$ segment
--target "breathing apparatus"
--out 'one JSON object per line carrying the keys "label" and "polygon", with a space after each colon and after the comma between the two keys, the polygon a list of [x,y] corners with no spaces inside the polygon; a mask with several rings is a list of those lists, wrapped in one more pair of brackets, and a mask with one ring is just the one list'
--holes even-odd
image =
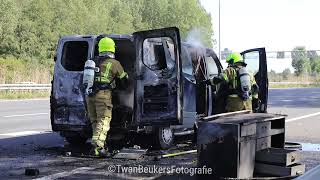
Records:
{"label": "breathing apparatus", "polygon": [[[248,100],[250,96],[251,86],[251,80],[249,72],[247,71],[246,64],[243,59],[242,55],[240,53],[234,52],[229,55],[226,60],[230,66],[232,66],[236,68],[237,69],[237,73],[240,84],[239,92],[243,100]],[[235,64],[240,63],[242,66],[239,67]]]}
{"label": "breathing apparatus", "polygon": [[83,84],[85,88],[85,94],[88,95],[92,93],[92,88],[94,83],[95,77],[95,73],[100,71],[98,67],[96,67],[96,63],[92,60],[88,59],[85,63],[83,75]]}
{"label": "breathing apparatus", "polygon": [[[88,95],[93,94],[93,88],[95,80],[95,74],[100,72],[100,68],[95,66],[100,66],[100,61],[98,60],[97,62],[98,64],[93,60],[88,59],[85,63],[83,75],[83,84],[85,88],[85,94]],[[115,43],[112,39],[107,37],[102,37],[104,38],[100,39],[98,45],[99,57],[104,59],[107,58],[114,58],[115,48]]]}
{"label": "breathing apparatus", "polygon": [[248,100],[250,96],[251,86],[251,84],[249,72],[248,72],[246,67],[240,67],[238,71],[238,75],[240,82],[241,95],[243,99],[244,100]]}

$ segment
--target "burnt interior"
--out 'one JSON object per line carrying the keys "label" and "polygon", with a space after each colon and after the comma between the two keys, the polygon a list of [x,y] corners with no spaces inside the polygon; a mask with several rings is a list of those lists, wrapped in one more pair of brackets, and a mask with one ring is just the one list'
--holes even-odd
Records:
{"label": "burnt interior", "polygon": [[205,50],[202,48],[197,48],[190,46],[189,45],[188,50],[189,54],[191,58],[192,66],[192,73],[196,82],[195,89],[196,109],[197,114],[200,115],[207,115],[208,111],[207,103],[208,101],[208,91],[206,83],[204,83],[207,78],[206,79],[207,73],[205,63]]}
{"label": "burnt interior", "polygon": [[65,42],[63,47],[61,63],[64,68],[69,71],[83,71],[84,69],[84,65],[87,60],[88,56],[88,49],[89,45],[87,41],[68,41],[70,42]]}
{"label": "burnt interior", "polygon": [[170,105],[169,104],[168,95],[169,97],[168,90],[168,85],[166,84],[159,84],[161,85],[149,86],[144,86],[144,91],[143,110],[143,114],[155,113],[159,113],[168,111]]}
{"label": "burnt interior", "polygon": [[163,45],[154,45],[153,48],[155,56],[155,59],[157,63],[153,65],[153,69],[157,70],[161,70],[167,68],[165,53]]}
{"label": "burnt interior", "polygon": [[[112,100],[113,102],[113,119],[111,122],[111,126],[118,127],[126,127],[130,123],[132,119],[132,114],[134,93],[134,84],[133,80],[134,74],[135,54],[135,50],[134,45],[130,38],[113,38],[115,42],[116,46],[116,50],[115,57],[120,62],[124,69],[129,75],[129,80],[126,89],[121,89],[117,88],[113,90]],[[61,63],[64,68],[68,71],[84,71],[84,65],[88,58],[89,44],[87,41],[69,41],[64,43],[62,54]],[[72,106],[68,105],[72,102],[70,101],[63,103],[61,109],[57,108],[55,114],[61,114],[54,117],[60,119],[61,119],[61,122],[67,122],[71,123],[72,118],[71,115]],[[73,96],[72,101],[78,101],[76,97],[77,97],[84,92],[77,92],[81,90],[82,80],[81,75],[80,73],[76,76],[80,78],[67,79],[69,84],[74,84],[79,86],[77,91],[73,88],[76,87],[72,85],[72,88],[66,88],[72,90],[72,92],[68,92],[69,96]],[[98,36],[96,40],[94,56],[98,56],[98,41],[105,36]],[[85,111],[84,106],[81,108],[77,107],[78,110],[74,110],[79,114],[80,108],[83,113]],[[82,117],[77,117],[83,119],[85,115]],[[78,105],[83,104],[79,102]],[[66,120],[62,120],[63,118]]]}
{"label": "burnt interior", "polygon": [[142,52],[143,52],[143,56],[142,62],[139,62],[140,66],[138,72],[141,77],[141,79],[137,82],[138,106],[141,106],[138,109],[140,116],[138,117],[141,121],[148,122],[157,122],[165,123],[177,118],[177,91],[178,81],[177,81],[175,61],[172,57],[173,56],[172,52],[174,52],[174,46],[169,46],[168,43],[173,43],[167,38],[149,38],[144,40]]}
{"label": "burnt interior", "polygon": [[[112,127],[118,127],[123,128],[129,126],[132,120],[133,109],[134,99],[134,67],[136,56],[134,44],[130,39],[121,38],[112,38],[115,42],[116,46],[115,59],[119,61],[125,70],[128,74],[129,79],[125,89],[117,88],[113,90],[112,95],[113,111],[111,125]],[[112,131],[117,131],[117,129],[113,128]]]}

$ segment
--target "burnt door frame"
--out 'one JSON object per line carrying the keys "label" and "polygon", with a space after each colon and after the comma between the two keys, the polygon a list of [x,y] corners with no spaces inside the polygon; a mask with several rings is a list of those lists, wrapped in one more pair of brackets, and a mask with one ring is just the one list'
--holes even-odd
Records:
{"label": "burnt door frame", "polygon": [[257,112],[263,112],[263,113],[267,112],[268,94],[268,80],[267,63],[266,52],[264,47],[262,48],[257,48],[251,49],[241,52],[241,54],[244,58],[244,62],[245,60],[245,54],[254,52],[258,52],[259,54],[259,70],[254,76],[257,83],[259,87],[259,98],[261,102],[259,107],[259,111]]}
{"label": "burnt door frame", "polygon": [[[60,39],[58,45],[56,55],[56,59],[54,67],[54,73],[52,83],[52,87],[50,101],[50,116],[52,129],[55,131],[80,130],[89,128],[89,120],[85,112],[84,112],[83,119],[75,119],[78,116],[72,116],[74,119],[72,120],[77,122],[75,123],[77,124],[69,122],[70,116],[70,108],[79,109],[79,111],[86,111],[86,105],[84,92],[82,87],[83,71],[72,71],[68,70],[63,66],[62,61],[64,51],[64,47],[66,43],[71,42],[88,42],[88,50],[87,59],[93,59],[93,53],[95,38],[94,36],[86,37],[64,37]],[[63,122],[56,117],[55,114],[58,108],[62,108],[66,109],[66,117],[68,120],[67,122]],[[66,76],[69,79],[65,79]],[[74,81],[70,81],[71,78]]]}
{"label": "burnt door frame", "polygon": [[[135,77],[134,108],[134,124],[140,126],[145,126],[149,125],[156,126],[160,126],[181,125],[183,122],[183,93],[182,78],[181,55],[180,57],[181,49],[181,43],[179,29],[175,27],[168,28],[158,29],[153,30],[136,32],[133,35],[133,40],[135,44],[136,52]],[[176,100],[177,106],[175,110],[176,111],[175,116],[167,119],[165,115],[163,116],[156,116],[158,117],[150,116],[148,117],[143,114],[144,88],[143,82],[145,81],[144,76],[144,69],[149,68],[144,64],[143,57],[144,59],[144,54],[143,44],[145,39],[150,38],[160,38],[163,37],[167,37],[171,39],[175,47],[174,49],[175,61],[175,69],[176,83],[174,88],[176,88]]]}

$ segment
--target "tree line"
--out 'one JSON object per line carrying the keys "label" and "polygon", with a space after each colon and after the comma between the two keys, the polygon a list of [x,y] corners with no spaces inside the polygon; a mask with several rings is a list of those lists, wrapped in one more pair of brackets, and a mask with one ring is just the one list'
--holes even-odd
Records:
{"label": "tree line", "polygon": [[294,48],[291,53],[292,61],[292,65],[295,71],[294,72],[296,76],[307,75],[311,75],[315,76],[320,74],[320,57],[317,53],[316,51],[307,51],[305,47],[301,46],[298,46]]}
{"label": "tree line", "polygon": [[206,12],[198,0],[117,0],[15,0],[0,0],[0,58],[12,57],[29,61],[36,61],[41,64],[50,64],[47,59],[52,59],[54,55],[58,39],[64,35],[79,34],[101,34],[99,33],[128,34],[137,31],[156,28],[176,26],[180,29],[182,38],[186,38],[189,31],[196,28],[201,30],[202,36],[202,41],[208,46],[212,46],[212,37],[213,33],[210,14]]}
{"label": "tree line", "polygon": [[[270,82],[279,82],[283,81],[298,82],[313,82],[315,83],[320,81],[320,60],[319,51],[313,50],[308,50],[303,46],[297,46],[291,50],[291,60],[292,58],[291,64],[294,70],[292,73],[289,67],[285,68],[282,72],[277,72],[271,69],[268,73],[268,77]],[[277,55],[277,59],[280,61],[285,58],[285,53],[283,52],[278,52]],[[281,64],[281,62],[278,63]]]}

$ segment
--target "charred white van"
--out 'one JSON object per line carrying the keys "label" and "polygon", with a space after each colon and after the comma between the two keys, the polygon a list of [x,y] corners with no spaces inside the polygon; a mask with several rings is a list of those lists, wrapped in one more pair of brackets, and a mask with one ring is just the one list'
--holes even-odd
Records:
{"label": "charred white van", "polygon": [[[113,39],[116,44],[115,58],[120,62],[130,77],[126,89],[113,89],[113,113],[110,130],[108,134],[107,143],[114,142],[120,142],[125,144],[139,140],[143,143],[153,145],[154,147],[166,149],[172,145],[175,136],[192,133],[197,115],[211,115],[222,111],[216,96],[215,87],[210,87],[203,82],[210,76],[217,76],[222,70],[221,63],[212,49],[201,47],[195,47],[189,44],[181,42],[178,28],[173,27],[148,31],[136,32],[131,35],[78,35],[62,37],[58,43],[55,61],[54,74],[52,82],[52,90],[50,99],[51,119],[52,130],[59,132],[69,143],[76,144],[84,143],[92,134],[91,126],[86,111],[86,106],[82,84],[84,65],[86,61],[98,55],[97,45],[100,39],[107,36]],[[266,65],[264,47],[244,52],[244,57],[250,61],[254,61],[254,67],[256,71],[256,78],[260,86],[261,106],[266,108],[267,100],[266,92],[267,88]],[[263,107],[261,111],[266,111]],[[246,56],[252,54],[254,56]]]}

